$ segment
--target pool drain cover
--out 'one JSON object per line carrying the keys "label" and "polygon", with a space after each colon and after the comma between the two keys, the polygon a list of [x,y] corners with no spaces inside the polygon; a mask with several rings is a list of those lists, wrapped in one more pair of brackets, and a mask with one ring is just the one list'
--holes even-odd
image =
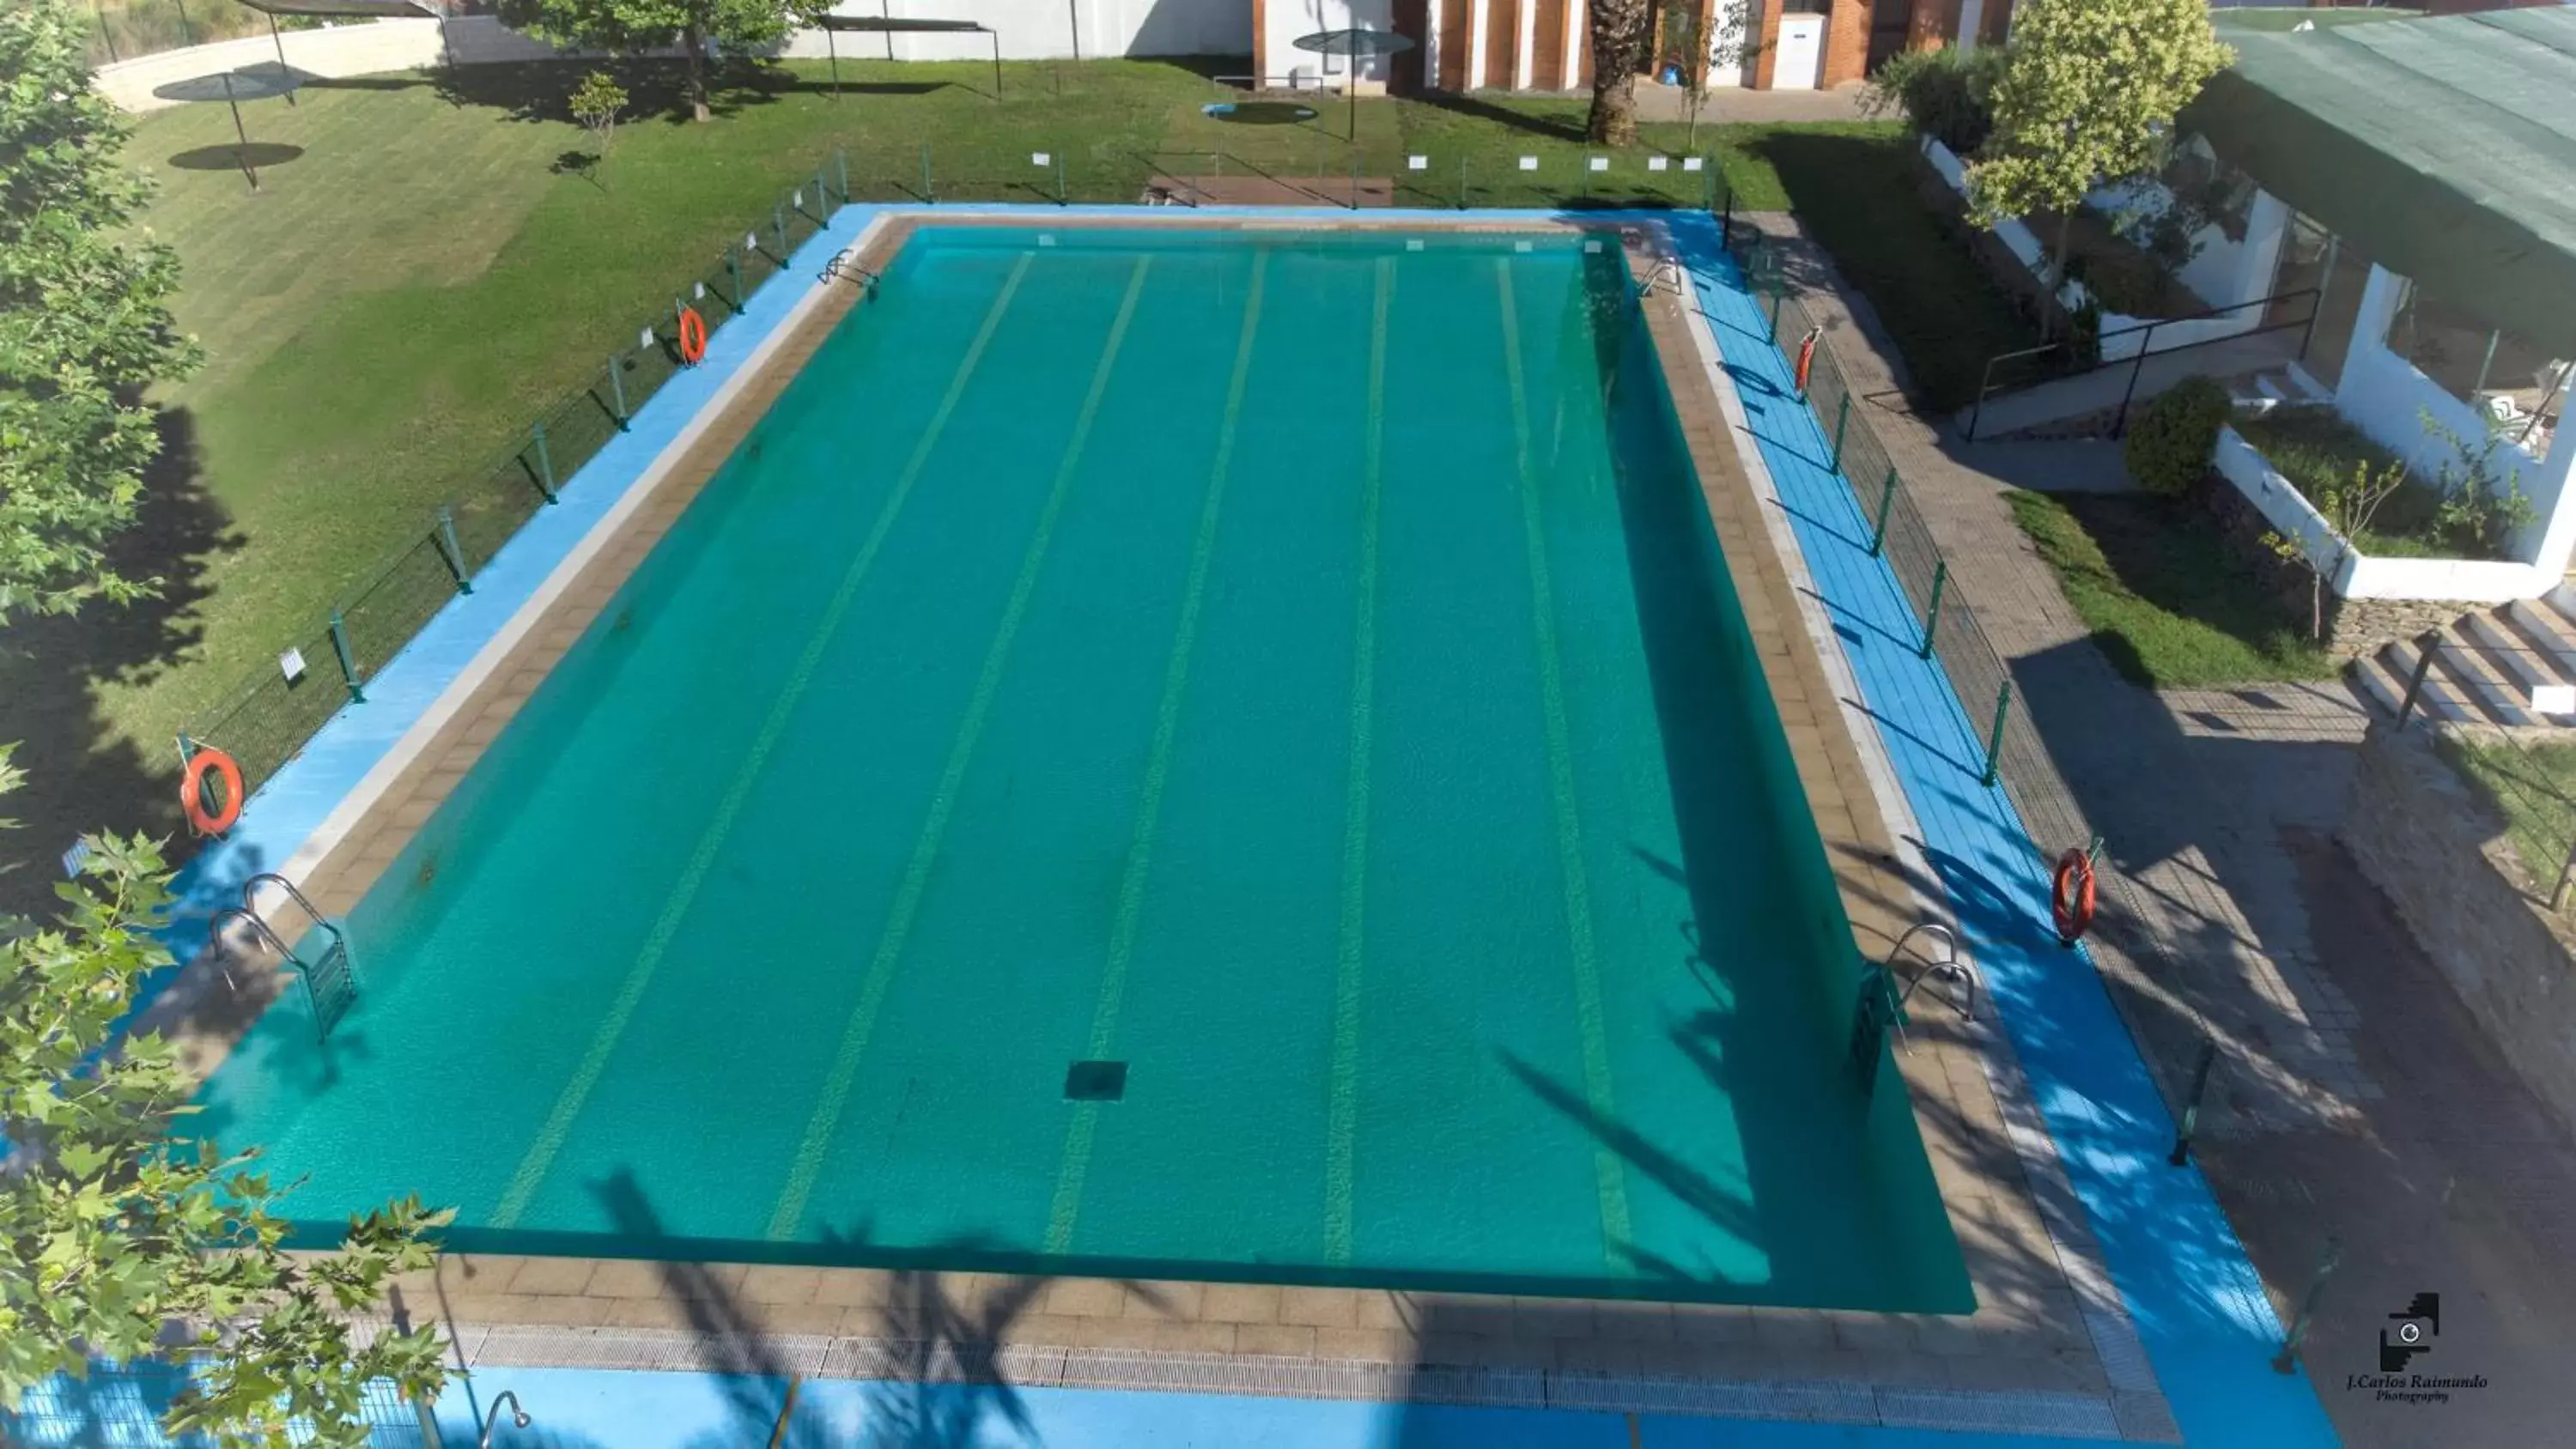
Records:
{"label": "pool drain cover", "polygon": [[1083,1060],[1074,1062],[1069,1066],[1065,1081],[1064,1096],[1067,1101],[1117,1101],[1123,1098],[1126,1081],[1128,1064],[1122,1061]]}

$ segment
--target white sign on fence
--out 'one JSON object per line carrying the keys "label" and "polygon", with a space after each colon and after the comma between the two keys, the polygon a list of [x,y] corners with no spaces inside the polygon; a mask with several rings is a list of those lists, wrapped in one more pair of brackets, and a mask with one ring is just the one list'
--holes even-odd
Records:
{"label": "white sign on fence", "polygon": [[2552,715],[2576,715],[2576,685],[2542,685],[2532,689],[2532,709],[2537,713]]}

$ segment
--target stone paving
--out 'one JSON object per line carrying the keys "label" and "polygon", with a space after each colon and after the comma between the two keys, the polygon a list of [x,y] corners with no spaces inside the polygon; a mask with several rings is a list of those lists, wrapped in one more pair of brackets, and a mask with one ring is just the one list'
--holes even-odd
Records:
{"label": "stone paving", "polygon": [[[2118,677],[2003,504],[2007,487],[2120,488],[2117,448],[2083,443],[1965,445],[1908,406],[1901,364],[1873,314],[1783,216],[1757,220],[1798,254],[1788,272],[1829,341],[1988,634],[2008,660],[2064,787],[2105,841],[2105,911],[2092,954],[2171,1104],[2182,1098],[2204,1034],[2221,1049],[2197,1157],[2288,1322],[2333,1239],[2341,1249],[2302,1356],[2340,1435],[2351,1445],[2523,1446],[2567,1442],[2567,1344],[2576,1343],[2575,1145],[2499,1058],[2383,899],[2330,837],[2344,812],[2366,709],[2340,681],[2154,692]],[[2423,1292],[2443,1295],[2442,1341],[2408,1372],[2484,1379],[2435,1403],[2391,1403],[2351,1377],[2380,1371],[2379,1338],[2393,1316]]]}
{"label": "stone paving", "polygon": [[[1934,1315],[1494,1296],[1365,1289],[781,1265],[455,1254],[399,1286],[396,1317],[444,1324],[460,1361],[938,1378],[1362,1398],[1541,1404],[2172,1442],[2175,1427],[2003,1038],[1991,1025],[1922,1010],[1895,1056],[1977,1296],[1974,1314]],[[1877,959],[1910,923],[1933,914],[1895,850],[1852,717],[1839,705],[1708,368],[1689,331],[1691,310],[1667,295],[1649,307],[1649,322],[1748,628],[1863,953]],[[470,696],[307,882],[327,910],[344,910],[387,866],[542,677],[767,404],[756,389],[710,426],[619,537],[594,557],[501,666],[458,686]],[[200,960],[193,1062],[217,1060],[258,1004],[211,987],[212,957]],[[809,326],[785,355],[820,341]]]}

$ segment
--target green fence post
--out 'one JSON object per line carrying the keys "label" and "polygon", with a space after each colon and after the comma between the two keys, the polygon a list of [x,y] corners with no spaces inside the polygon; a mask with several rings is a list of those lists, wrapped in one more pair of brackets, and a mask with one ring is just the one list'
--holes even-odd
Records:
{"label": "green fence post", "polygon": [[1710,163],[1709,158],[1703,157],[1703,210],[1715,210],[1716,202],[1716,176],[1714,167]]}
{"label": "green fence post", "polygon": [[731,301],[734,312],[738,314],[742,311],[744,302],[738,246],[729,242],[726,254],[726,262],[731,289]]}
{"label": "green fence post", "polygon": [[1459,210],[1466,210],[1468,206],[1468,186],[1467,182],[1468,164],[1466,156],[1462,154],[1459,158],[1457,204]]}
{"label": "green fence post", "polygon": [[1982,785],[1991,786],[1995,784],[1998,776],[2001,737],[2005,727],[2012,690],[2011,682],[2009,678],[2000,685],[1987,746],[1986,760],[1981,780]]}
{"label": "green fence post", "polygon": [[926,202],[935,206],[937,200],[931,165],[930,147],[928,143],[923,142],[920,149],[923,194]]}
{"label": "green fence post", "polygon": [[777,245],[777,254],[782,265],[789,254],[787,226],[785,218],[786,210],[784,202],[773,202],[773,229]]}
{"label": "green fence post", "polygon": [[817,209],[818,219],[827,223],[834,209],[831,196],[822,168],[818,166],[814,179],[817,201]]}
{"label": "green fence post", "polygon": [[1779,336],[1779,324],[1781,311],[1785,296],[1785,285],[1780,279],[1775,278],[1771,279],[1772,286],[1772,305],[1769,318],[1768,340],[1776,343]]}
{"label": "green fence post", "polygon": [[2188,1164],[2203,1097],[2217,1056],[2215,1041],[2204,1035],[2199,1052],[2174,1145],[2167,1159],[2170,1166],[2180,1167]]}
{"label": "green fence post", "polygon": [[1892,464],[1887,472],[1875,518],[1869,551],[1871,557],[1878,557],[1882,551],[1893,502],[1898,486],[1898,472]]}
{"label": "green fence post", "polygon": [[545,503],[552,505],[559,502],[544,423],[540,421],[532,425],[532,434],[538,462],[538,484]]}
{"label": "green fence post", "polygon": [[612,353],[607,360],[607,371],[611,386],[614,418],[620,431],[626,431],[630,422],[622,385],[622,354]]}
{"label": "green fence post", "polygon": [[1579,200],[1588,201],[1589,193],[1589,176],[1591,172],[1591,156],[1587,153],[1580,158],[1579,173]]}
{"label": "green fence post", "polygon": [[473,592],[469,576],[463,561],[450,506],[442,503],[436,511],[437,539],[443,556],[454,578],[460,593],[469,594]]}
{"label": "green fence post", "polygon": [[845,204],[851,200],[847,171],[846,154],[844,149],[835,147],[836,166],[840,182],[840,188],[842,199]]}
{"label": "green fence post", "polygon": [[1850,396],[1846,390],[1840,397],[1834,433],[1829,471],[1839,473],[1841,469],[1850,405]]}
{"label": "green fence post", "polygon": [[336,608],[330,613],[329,632],[331,641],[351,703],[365,703],[345,623],[341,612]]}
{"label": "green fence post", "polygon": [[1936,570],[1927,611],[1923,640],[1918,651],[1919,658],[1930,659],[1934,653],[1938,619],[1946,584],[1946,560],[1936,560]]}
{"label": "green fence post", "polygon": [[1064,152],[1059,149],[1054,152],[1057,199],[1060,206],[1069,205],[1068,182],[1068,170]]}

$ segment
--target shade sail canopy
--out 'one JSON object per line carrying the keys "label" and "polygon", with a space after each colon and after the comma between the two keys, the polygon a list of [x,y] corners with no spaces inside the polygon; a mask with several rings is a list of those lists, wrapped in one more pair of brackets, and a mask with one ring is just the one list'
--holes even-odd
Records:
{"label": "shade sail canopy", "polygon": [[816,18],[812,24],[828,31],[847,33],[989,33],[987,27],[979,22],[967,20],[855,16],[827,13]]}
{"label": "shade sail canopy", "polygon": [[239,0],[247,7],[272,16],[344,18],[436,18],[439,12],[417,0]]}
{"label": "shade sail canopy", "polygon": [[2278,33],[2252,32],[2219,21],[2220,33],[2240,57],[2182,113],[2181,125],[2204,136],[2219,156],[2392,271],[2414,278],[2449,304],[2565,355],[2576,355],[2576,9],[2553,6]]}
{"label": "shade sail canopy", "polygon": [[312,75],[270,62],[261,62],[236,69],[172,81],[155,88],[152,94],[160,99],[192,103],[235,103],[283,96],[316,78]]}

